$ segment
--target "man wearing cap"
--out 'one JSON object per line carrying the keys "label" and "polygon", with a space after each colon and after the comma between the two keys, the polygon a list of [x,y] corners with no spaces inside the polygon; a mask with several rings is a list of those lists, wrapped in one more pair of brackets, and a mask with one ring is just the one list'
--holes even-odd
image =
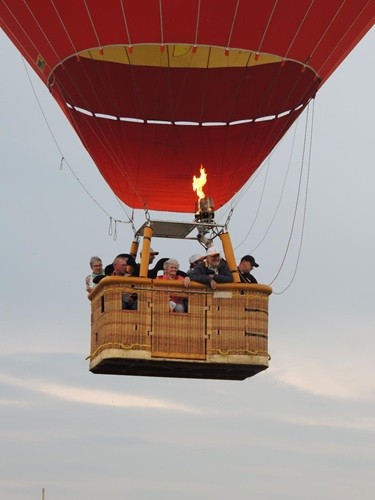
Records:
{"label": "man wearing cap", "polygon": [[191,272],[190,276],[191,280],[208,285],[213,289],[215,289],[218,283],[229,283],[233,282],[233,276],[226,262],[221,258],[220,251],[214,247],[210,247],[207,252],[205,260],[199,263],[197,267]]}
{"label": "man wearing cap", "polygon": [[[168,258],[162,258],[157,262],[153,269],[149,269],[147,274],[148,278],[154,279],[156,278],[159,271],[163,269],[163,265],[166,260],[168,260]],[[159,252],[154,251],[150,246],[149,261],[149,266],[154,260],[156,255],[159,255]],[[134,275],[139,276],[140,272],[140,264],[136,262],[134,270],[135,269]],[[140,256],[142,256],[142,252],[141,251]]]}
{"label": "man wearing cap", "polygon": [[255,267],[259,267],[259,266],[256,262],[253,256],[247,255],[245,255],[241,260],[239,266],[238,264],[238,269],[240,277],[241,282],[244,283],[257,283],[257,281],[255,277],[251,274],[252,269]]}
{"label": "man wearing cap", "polygon": [[[159,252],[155,252],[150,246],[149,257],[149,265],[152,264],[154,260],[156,255],[159,255]],[[142,251],[140,254],[141,258],[142,256]]]}
{"label": "man wearing cap", "polygon": [[189,259],[190,268],[189,269],[187,272],[187,276],[191,277],[190,276],[192,272],[201,262],[204,258],[205,257],[199,254],[193,254]]}

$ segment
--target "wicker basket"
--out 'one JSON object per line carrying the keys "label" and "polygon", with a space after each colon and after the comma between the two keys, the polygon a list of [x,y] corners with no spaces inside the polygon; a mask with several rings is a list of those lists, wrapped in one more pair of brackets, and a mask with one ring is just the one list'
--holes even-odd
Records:
{"label": "wicker basket", "polygon": [[[92,309],[90,370],[95,373],[201,378],[235,379],[242,380],[267,368],[269,363],[268,346],[268,298],[272,291],[269,286],[254,284],[241,284],[219,285],[214,292],[208,287],[193,282],[187,289],[182,282],[170,282],[137,278],[108,277],[103,279],[90,295]],[[177,298],[185,303],[186,312],[173,312],[170,307],[170,301]],[[136,309],[128,310],[124,300],[132,296],[136,301]]]}

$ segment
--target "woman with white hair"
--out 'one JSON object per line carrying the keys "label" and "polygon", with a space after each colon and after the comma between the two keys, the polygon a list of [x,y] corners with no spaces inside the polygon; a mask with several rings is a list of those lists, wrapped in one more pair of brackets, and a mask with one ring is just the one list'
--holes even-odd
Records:
{"label": "woman with white hair", "polygon": [[91,274],[87,276],[85,280],[86,284],[86,291],[89,293],[94,289],[96,285],[97,284],[93,282],[94,278],[98,277],[102,275],[103,275],[103,269],[102,260],[97,256],[93,256],[90,260],[90,265],[92,272]]}
{"label": "woman with white hair", "polygon": [[[185,286],[188,287],[190,283],[190,277],[183,277],[177,273],[179,269],[179,264],[177,260],[170,258],[163,264],[164,274],[156,279],[183,281]],[[187,312],[187,308],[185,304],[186,300],[182,297],[174,296],[170,296],[170,307],[172,311],[177,312]]]}

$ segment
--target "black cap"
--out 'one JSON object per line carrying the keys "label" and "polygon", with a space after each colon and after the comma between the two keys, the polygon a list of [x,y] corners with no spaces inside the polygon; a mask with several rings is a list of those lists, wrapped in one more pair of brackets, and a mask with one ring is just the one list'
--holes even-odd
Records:
{"label": "black cap", "polygon": [[253,256],[247,255],[245,255],[245,256],[241,258],[241,262],[243,261],[247,261],[251,263],[253,267],[259,267],[259,264],[257,264]]}

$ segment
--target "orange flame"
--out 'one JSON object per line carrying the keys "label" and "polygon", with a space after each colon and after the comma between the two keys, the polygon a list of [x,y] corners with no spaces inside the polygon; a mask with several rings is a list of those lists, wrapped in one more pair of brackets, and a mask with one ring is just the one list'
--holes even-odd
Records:
{"label": "orange flame", "polygon": [[200,176],[198,179],[194,174],[193,179],[192,187],[193,185],[193,190],[197,192],[197,195],[199,199],[201,199],[205,198],[205,195],[203,191],[203,186],[206,184],[207,180],[207,175],[203,166],[204,165],[201,165],[200,170]]}

